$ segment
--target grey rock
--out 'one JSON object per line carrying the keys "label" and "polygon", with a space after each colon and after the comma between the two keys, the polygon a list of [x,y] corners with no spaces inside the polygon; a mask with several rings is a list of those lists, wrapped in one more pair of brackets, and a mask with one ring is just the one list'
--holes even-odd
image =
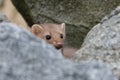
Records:
{"label": "grey rock", "polygon": [[118,7],[109,15],[103,18],[103,20],[98,25],[94,26],[92,30],[90,31],[85,39],[83,44],[82,45],[81,49],[77,51],[73,58],[75,60],[101,60],[107,63],[109,63],[109,64],[111,67],[115,75],[119,77],[120,80],[120,6]]}
{"label": "grey rock", "polygon": [[[48,22],[57,23],[62,23],[62,22],[66,23],[66,30],[67,36],[66,41],[66,45],[69,46],[73,47],[78,48],[80,47],[82,43],[84,38],[88,32],[93,26],[94,25],[100,22],[101,18],[108,14],[110,12],[118,6],[120,2],[120,0],[86,0],[22,0],[24,1],[18,0],[12,0],[12,1],[17,3],[16,6],[23,15],[24,17],[28,18],[29,16],[23,14],[25,14],[23,9],[27,9],[23,7],[23,1],[24,2],[26,2],[33,16],[33,19],[35,23],[44,23]],[[22,3],[22,6],[19,5],[21,5]],[[28,20],[30,20],[29,18]]]}
{"label": "grey rock", "polygon": [[17,26],[10,23],[0,23],[0,80],[117,80],[112,74],[111,69],[108,65],[102,62],[98,61],[87,61],[76,63],[78,62],[73,62],[64,58],[63,57],[54,47],[42,40],[36,37],[29,32],[27,32],[23,30]]}

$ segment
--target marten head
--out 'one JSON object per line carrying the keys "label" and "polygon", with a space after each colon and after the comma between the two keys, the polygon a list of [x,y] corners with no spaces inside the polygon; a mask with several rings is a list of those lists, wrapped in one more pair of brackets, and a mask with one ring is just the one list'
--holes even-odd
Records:
{"label": "marten head", "polygon": [[65,23],[59,24],[45,23],[47,24],[34,24],[32,27],[32,32],[37,36],[45,40],[49,43],[53,45],[56,49],[61,49],[62,48],[64,44],[65,34]]}

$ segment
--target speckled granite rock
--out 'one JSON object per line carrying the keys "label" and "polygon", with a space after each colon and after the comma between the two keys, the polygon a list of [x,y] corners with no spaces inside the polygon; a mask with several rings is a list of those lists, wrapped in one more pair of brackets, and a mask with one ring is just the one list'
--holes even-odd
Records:
{"label": "speckled granite rock", "polygon": [[[95,24],[99,23],[102,18],[118,6],[120,2],[120,0],[21,0],[12,0],[14,4],[15,4],[17,8],[22,14],[25,18],[31,17],[27,15],[29,14],[32,15],[33,17],[33,19],[28,19],[26,20],[29,24],[33,23],[30,21],[34,20],[32,21],[36,23],[44,23],[48,22],[57,23],[62,23],[62,22],[66,23],[66,30],[67,36],[66,41],[66,45],[72,47],[79,48],[83,42],[84,37],[85,37],[88,32]],[[26,9],[30,9],[30,11],[28,11]],[[28,7],[28,8],[26,6],[27,3]],[[25,1],[25,6],[24,4]]]}
{"label": "speckled granite rock", "polygon": [[34,36],[29,32],[27,32],[23,30],[19,27],[10,23],[0,23],[0,80],[117,80],[112,74],[110,67],[102,62],[92,61],[88,61],[76,63],[66,59],[64,59],[62,55],[52,46],[48,44],[42,40]]}
{"label": "speckled granite rock", "polygon": [[85,40],[80,50],[77,51],[73,58],[75,60],[101,60],[107,63],[109,63],[113,70],[114,74],[118,76],[120,80],[120,6],[118,7],[109,15],[103,18],[103,20],[90,31],[85,39]]}

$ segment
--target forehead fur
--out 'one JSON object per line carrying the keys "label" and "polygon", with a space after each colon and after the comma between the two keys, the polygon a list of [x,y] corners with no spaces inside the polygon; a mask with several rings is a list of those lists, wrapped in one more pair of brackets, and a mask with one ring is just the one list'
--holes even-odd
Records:
{"label": "forehead fur", "polygon": [[43,28],[43,29],[52,33],[53,32],[61,32],[59,33],[63,32],[63,30],[61,26],[61,24],[56,24],[48,23],[46,24],[40,24]]}

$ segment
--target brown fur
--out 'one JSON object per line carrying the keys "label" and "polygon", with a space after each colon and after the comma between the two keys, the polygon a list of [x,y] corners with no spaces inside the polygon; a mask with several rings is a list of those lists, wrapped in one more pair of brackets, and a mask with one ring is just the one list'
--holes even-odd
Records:
{"label": "brown fur", "polygon": [[1,12],[7,16],[10,21],[28,30],[29,30],[29,28],[26,22],[19,12],[17,10],[13,4],[12,4],[11,0],[3,0],[3,4],[0,8],[0,12]]}
{"label": "brown fur", "polygon": [[[40,25],[38,24],[34,24],[32,27],[32,32],[37,36],[45,40],[49,43],[53,45],[57,48],[58,46],[58,50],[60,47],[61,49],[64,43],[65,35],[65,24],[64,23],[60,24],[56,24],[48,23],[46,24],[40,24]],[[51,39],[49,40],[46,39],[46,35],[50,35],[51,37]],[[60,37],[61,33],[63,36],[63,38]]]}

